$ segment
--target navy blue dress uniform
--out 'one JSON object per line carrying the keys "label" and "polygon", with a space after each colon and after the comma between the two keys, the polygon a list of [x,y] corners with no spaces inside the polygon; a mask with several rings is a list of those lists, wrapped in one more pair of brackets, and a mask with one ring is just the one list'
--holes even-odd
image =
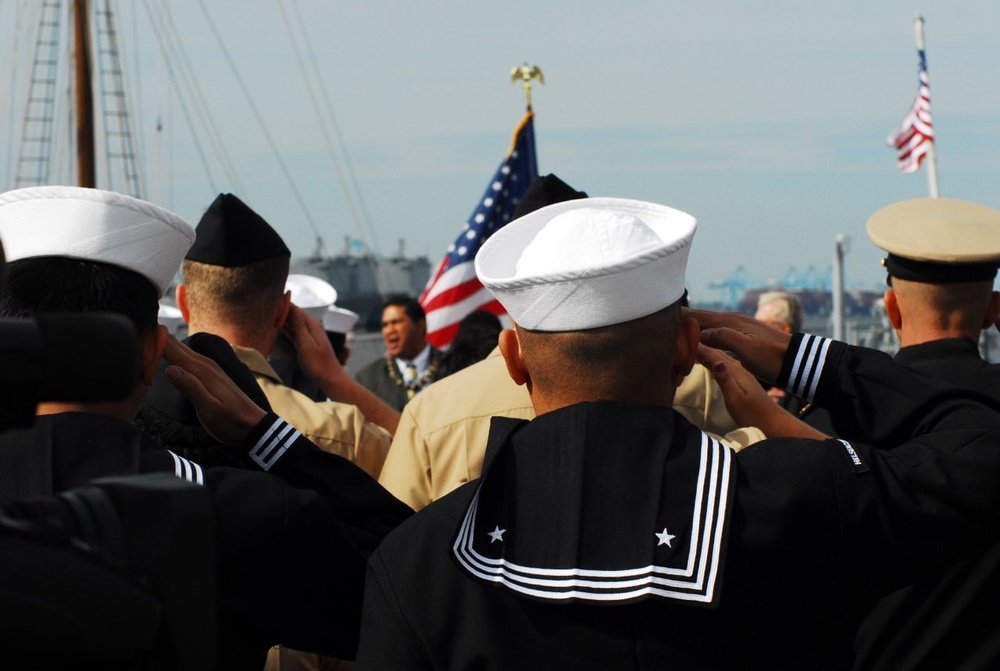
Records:
{"label": "navy blue dress uniform", "polygon": [[0,433],[0,497],[6,499],[44,496],[84,485],[97,477],[164,472],[210,488],[217,522],[219,557],[219,599],[224,624],[220,649],[224,654],[220,668],[246,668],[245,663],[261,667],[268,648],[276,642],[350,659],[356,651],[365,560],[388,532],[411,513],[352,463],[319,450],[277,416],[269,414],[239,448],[241,466],[263,472],[224,467],[203,470],[198,464],[163,449],[127,422],[83,413],[64,413],[40,418],[35,428]]}
{"label": "navy blue dress uniform", "polygon": [[[855,668],[897,671],[904,669],[960,669],[966,671],[1000,669],[1000,617],[995,606],[1000,598],[1000,545],[994,544],[955,566],[937,572],[881,600],[865,620],[857,639]],[[891,205],[875,213],[868,223],[869,238],[887,253],[885,263],[890,287],[900,280],[930,285],[957,286],[961,294],[970,291],[986,312],[988,285],[995,278],[1000,257],[1000,212],[980,205],[948,199],[920,199]],[[978,330],[963,337],[942,337],[912,344],[905,342],[895,356],[895,361],[927,376],[980,392],[1000,403],[1000,366],[986,362],[978,351]],[[916,307],[933,314],[933,307]],[[946,324],[953,320],[942,316],[940,322]]]}
{"label": "navy blue dress uniform", "polygon": [[210,498],[205,488],[190,485],[167,474],[104,481],[100,486],[72,490],[58,497],[4,504],[0,510],[0,601],[7,616],[1,635],[4,668],[152,669],[179,668],[196,671],[212,670],[217,654],[215,531]]}
{"label": "navy blue dress uniform", "polygon": [[[771,439],[733,455],[669,410],[604,402],[570,406],[526,423],[495,423],[491,443],[497,449],[483,477],[424,509],[387,538],[370,560],[359,668],[560,668],[795,669],[849,668],[853,635],[872,598],[973,550],[982,539],[996,536],[993,477],[1000,466],[1000,414],[948,386],[907,374],[882,354],[797,335],[787,357],[783,378],[787,386],[796,354],[828,348],[824,363],[817,360],[815,397],[857,420],[838,425],[841,435],[860,437],[860,441]],[[796,391],[813,399],[806,385]],[[935,454],[950,455],[928,463]]]}
{"label": "navy blue dress uniform", "polygon": [[940,380],[979,391],[995,399],[1000,400],[1000,365],[990,363],[984,360],[976,343],[962,338],[949,338],[901,348],[893,357],[896,361],[912,369]]}

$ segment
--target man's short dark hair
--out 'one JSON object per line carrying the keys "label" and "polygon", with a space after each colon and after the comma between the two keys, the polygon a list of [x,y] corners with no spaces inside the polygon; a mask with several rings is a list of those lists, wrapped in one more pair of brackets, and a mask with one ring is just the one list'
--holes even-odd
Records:
{"label": "man's short dark hair", "polygon": [[157,327],[159,290],[145,277],[133,271],[107,263],[54,256],[23,259],[11,262],[7,266],[6,286],[0,297],[0,317],[30,317],[41,313],[64,312],[107,312],[121,314],[130,319],[140,334]]}
{"label": "man's short dark hair", "polygon": [[393,295],[388,297],[383,306],[383,311],[390,306],[402,307],[404,311],[407,315],[414,323],[418,323],[426,319],[425,311],[415,298],[405,295]]}

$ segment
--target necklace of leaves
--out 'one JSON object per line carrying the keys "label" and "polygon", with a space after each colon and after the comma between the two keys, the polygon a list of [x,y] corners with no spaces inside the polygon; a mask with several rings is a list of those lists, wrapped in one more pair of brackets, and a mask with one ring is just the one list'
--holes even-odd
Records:
{"label": "necklace of leaves", "polygon": [[432,362],[423,375],[409,383],[405,382],[400,375],[398,368],[392,356],[388,354],[385,358],[388,374],[395,384],[405,389],[407,394],[408,399],[412,399],[416,394],[433,381],[438,365],[437,361]]}

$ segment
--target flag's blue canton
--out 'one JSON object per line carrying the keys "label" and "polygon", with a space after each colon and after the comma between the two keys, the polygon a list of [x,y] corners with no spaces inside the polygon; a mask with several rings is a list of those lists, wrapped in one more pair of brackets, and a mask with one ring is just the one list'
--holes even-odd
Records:
{"label": "flag's blue canton", "polygon": [[512,220],[518,202],[538,175],[533,130],[533,115],[530,110],[517,126],[511,147],[469,219],[438,265],[419,300],[427,315],[427,339],[436,346],[443,347],[450,343],[462,318],[479,308],[500,315],[504,314],[503,308],[482,286],[475,274],[474,258],[483,243],[497,230]]}
{"label": "flag's blue canton", "polygon": [[499,228],[510,221],[518,203],[532,181],[538,176],[534,158],[533,122],[529,120],[519,136],[513,151],[500,166],[474,212],[455,241],[448,248],[445,269],[461,263],[473,260],[483,242]]}

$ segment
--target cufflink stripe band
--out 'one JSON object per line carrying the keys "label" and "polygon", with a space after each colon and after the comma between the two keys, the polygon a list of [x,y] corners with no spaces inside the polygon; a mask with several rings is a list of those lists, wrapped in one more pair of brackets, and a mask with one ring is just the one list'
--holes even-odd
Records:
{"label": "cufflink stripe band", "polygon": [[263,470],[268,471],[278,461],[301,434],[298,430],[281,418],[277,418],[272,425],[257,442],[250,451],[249,455]]}
{"label": "cufflink stripe band", "polygon": [[786,388],[794,394],[812,402],[814,398],[823,369],[831,341],[829,339],[804,333],[795,356]]}

